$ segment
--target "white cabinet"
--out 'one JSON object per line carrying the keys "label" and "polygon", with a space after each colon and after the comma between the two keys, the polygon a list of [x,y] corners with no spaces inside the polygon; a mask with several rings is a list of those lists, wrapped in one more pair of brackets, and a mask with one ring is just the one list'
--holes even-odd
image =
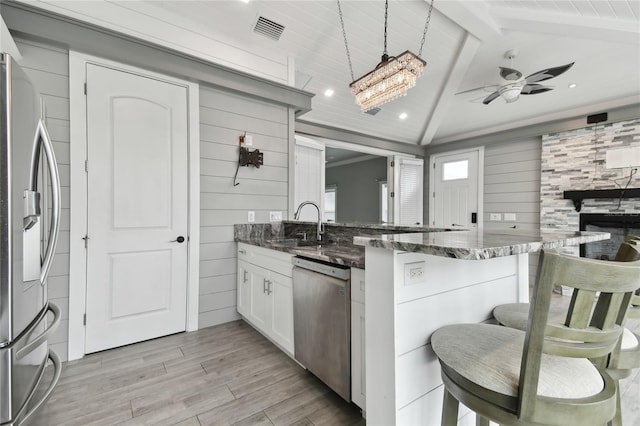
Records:
{"label": "white cabinet", "polygon": [[293,357],[294,352],[293,337],[293,323],[292,266],[291,259],[293,255],[242,243],[238,243],[237,309],[240,314],[255,328]]}
{"label": "white cabinet", "polygon": [[366,411],[365,398],[365,313],[364,297],[365,285],[365,271],[361,269],[353,268],[351,270],[351,364],[352,401],[364,411]]}
{"label": "white cabinet", "polygon": [[242,260],[238,260],[237,275],[237,312],[246,317],[250,311],[251,294],[250,291],[250,277],[248,268],[251,265],[247,262]]}

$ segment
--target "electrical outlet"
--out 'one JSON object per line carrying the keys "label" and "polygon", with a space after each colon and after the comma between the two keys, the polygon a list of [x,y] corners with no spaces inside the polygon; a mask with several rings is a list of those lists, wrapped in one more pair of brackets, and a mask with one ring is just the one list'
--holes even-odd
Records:
{"label": "electrical outlet", "polygon": [[250,135],[246,134],[244,137],[244,144],[247,146],[253,146],[253,142],[252,135]]}
{"label": "electrical outlet", "polygon": [[250,224],[251,223],[255,222],[255,211],[248,211],[247,220]]}
{"label": "electrical outlet", "polygon": [[502,214],[500,213],[490,213],[489,221],[501,221],[502,219]]}
{"label": "electrical outlet", "polygon": [[278,222],[282,221],[282,212],[280,211],[270,211],[269,215],[270,221],[271,222]]}
{"label": "electrical outlet", "polygon": [[422,261],[418,262],[409,263],[405,264],[405,285],[420,283],[424,281],[425,275],[425,262]]}
{"label": "electrical outlet", "polygon": [[504,220],[507,221],[516,221],[516,213],[504,213]]}

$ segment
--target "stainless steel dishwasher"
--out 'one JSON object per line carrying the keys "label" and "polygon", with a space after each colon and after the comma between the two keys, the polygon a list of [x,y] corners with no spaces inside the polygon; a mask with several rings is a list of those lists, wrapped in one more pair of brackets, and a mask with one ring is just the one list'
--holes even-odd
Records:
{"label": "stainless steel dishwasher", "polygon": [[349,267],[327,263],[302,257],[293,257],[293,282],[294,336],[295,359],[347,401],[351,401],[350,316],[350,280],[351,272]]}

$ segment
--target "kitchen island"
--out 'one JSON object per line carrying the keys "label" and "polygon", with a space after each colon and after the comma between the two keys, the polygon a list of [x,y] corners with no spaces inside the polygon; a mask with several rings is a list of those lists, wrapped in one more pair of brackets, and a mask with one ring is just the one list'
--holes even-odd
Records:
{"label": "kitchen island", "polygon": [[[547,233],[515,231],[472,231],[418,233],[354,237],[354,243],[365,247],[366,268],[365,273],[366,288],[365,297],[366,409],[367,425],[440,425],[442,390],[439,364],[430,346],[430,336],[438,328],[451,323],[476,323],[489,320],[496,305],[514,302],[529,302],[529,253],[607,239],[610,234],[587,232],[565,233]],[[460,409],[460,415],[464,416],[467,411]]]}

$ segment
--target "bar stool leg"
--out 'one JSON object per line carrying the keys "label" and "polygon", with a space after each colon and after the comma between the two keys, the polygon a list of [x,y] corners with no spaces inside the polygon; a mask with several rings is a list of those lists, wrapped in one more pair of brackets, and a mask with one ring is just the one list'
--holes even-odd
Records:
{"label": "bar stool leg", "polygon": [[457,426],[458,414],[459,402],[450,394],[446,388],[444,391],[443,404],[442,417],[441,422],[441,426]]}
{"label": "bar stool leg", "polygon": [[486,418],[478,414],[476,414],[476,426],[490,426],[490,421]]}

